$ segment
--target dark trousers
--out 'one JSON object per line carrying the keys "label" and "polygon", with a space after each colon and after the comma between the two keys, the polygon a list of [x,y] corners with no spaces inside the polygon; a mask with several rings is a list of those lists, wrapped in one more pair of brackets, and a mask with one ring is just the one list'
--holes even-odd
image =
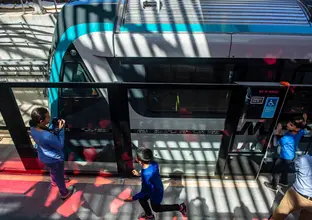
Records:
{"label": "dark trousers", "polygon": [[288,183],[288,173],[291,169],[292,163],[293,165],[293,160],[287,160],[280,158],[278,158],[275,163],[272,172],[272,179],[271,184],[276,187],[278,183],[281,183],[287,185]]}
{"label": "dark trousers", "polygon": [[68,194],[68,191],[65,184],[64,175],[64,162],[62,161],[58,162],[49,164],[44,164],[48,167],[50,174],[50,176],[53,182],[55,182],[59,189],[61,195],[64,196]]}
{"label": "dark trousers", "polygon": [[[151,201],[150,200],[151,206],[154,212],[163,212],[174,211],[178,211],[180,210],[180,206],[178,204],[166,205],[156,204]],[[139,199],[139,201],[142,207],[143,208],[146,215],[151,216],[152,214],[152,212],[149,203],[148,204],[149,197],[145,197],[141,199]]]}

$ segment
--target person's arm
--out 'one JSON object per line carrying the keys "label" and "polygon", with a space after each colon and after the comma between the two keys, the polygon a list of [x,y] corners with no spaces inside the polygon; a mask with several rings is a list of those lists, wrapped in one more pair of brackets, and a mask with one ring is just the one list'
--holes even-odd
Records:
{"label": "person's arm", "polygon": [[62,128],[59,130],[59,132],[57,136],[61,144],[64,146],[65,134],[65,130],[66,129]]}
{"label": "person's arm", "polygon": [[301,129],[304,131],[303,135],[305,135],[312,132],[310,130],[312,129],[308,126],[307,122],[308,116],[305,112],[303,115],[303,119],[302,123],[304,127]]}
{"label": "person's arm", "polygon": [[279,141],[282,136],[283,136],[282,131],[283,127],[282,129],[282,126],[280,122],[277,126],[275,133],[275,135],[278,141]]}
{"label": "person's arm", "polygon": [[303,116],[303,125],[306,126],[307,124],[307,119],[308,117],[306,113],[304,113]]}
{"label": "person's arm", "polygon": [[295,161],[295,169],[296,173],[299,172],[301,165],[302,156],[300,157],[296,160]]}
{"label": "person's arm", "polygon": [[49,132],[48,133],[45,137],[45,140],[48,145],[53,148],[61,150],[62,148],[63,150],[64,144],[64,135],[62,136],[57,136]]}
{"label": "person's arm", "polygon": [[151,177],[149,173],[145,174],[146,173],[141,172],[142,183],[142,187],[141,191],[134,196],[133,195],[132,200],[137,200],[143,198],[148,195],[148,190],[150,187],[150,179]]}

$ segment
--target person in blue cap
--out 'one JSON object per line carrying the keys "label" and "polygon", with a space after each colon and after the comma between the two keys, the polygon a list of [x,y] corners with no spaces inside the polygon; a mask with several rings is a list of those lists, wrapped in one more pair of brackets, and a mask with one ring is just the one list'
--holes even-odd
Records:
{"label": "person in blue cap", "polygon": [[[142,187],[141,191],[132,197],[132,196],[125,200],[126,202],[138,200],[142,207],[144,212],[139,215],[138,219],[144,218],[145,219],[156,219],[152,211],[159,212],[180,211],[185,218],[187,213],[187,208],[185,203],[177,204],[166,205],[162,205],[161,203],[163,199],[164,191],[163,183],[162,183],[159,171],[159,167],[157,163],[153,159],[153,153],[150,149],[146,148],[139,148],[137,151],[136,161],[142,166],[141,173]],[[133,174],[136,176],[140,176],[139,172],[133,169]],[[149,199],[151,204],[152,210],[151,209],[148,201]]]}

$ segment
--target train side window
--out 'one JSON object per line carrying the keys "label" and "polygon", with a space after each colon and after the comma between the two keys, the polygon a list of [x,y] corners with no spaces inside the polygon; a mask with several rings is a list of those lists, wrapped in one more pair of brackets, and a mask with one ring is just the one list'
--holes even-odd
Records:
{"label": "train side window", "polygon": [[292,81],[293,84],[312,84],[312,69],[311,67],[309,68],[299,69],[294,75]]}
{"label": "train side window", "polygon": [[230,95],[230,91],[224,90],[153,90],[148,92],[148,103],[149,111],[154,112],[165,112],[169,113],[178,112],[181,114],[186,114],[193,113],[191,114],[202,113],[209,114],[212,116],[221,117],[225,117],[227,110],[229,102],[228,102]]}
{"label": "train side window", "polygon": [[[228,106],[228,99],[230,95],[230,91],[198,90],[150,90],[148,92],[148,107],[150,112],[163,112],[172,113],[176,112],[188,114],[201,113],[209,114],[219,117],[225,117]],[[171,64],[169,65],[146,65],[147,81],[151,82],[184,83],[229,83],[229,72],[225,66],[217,65],[177,65]]]}
{"label": "train side window", "polygon": [[[294,93],[289,93],[289,94],[286,101],[284,105],[283,112],[285,114],[301,114],[305,112],[306,113],[310,114],[312,111],[312,107],[310,103],[312,102],[312,92],[308,90],[296,90],[296,92]],[[310,65],[304,65],[300,67],[295,71],[293,71],[292,79],[289,81],[293,84],[312,84],[312,66]]]}
{"label": "train side window", "polygon": [[[65,64],[64,62],[63,73],[63,82],[90,82],[90,81],[87,76],[87,74],[84,68],[81,63],[75,62],[66,62]],[[63,88],[61,91],[62,96],[65,97],[94,97],[98,96],[98,93],[96,89],[90,88]]]}
{"label": "train side window", "polygon": [[240,71],[241,79],[243,81],[250,81],[255,82],[253,81],[260,82],[273,82],[276,80],[279,63],[277,61],[273,64],[268,61],[250,60],[251,61],[246,61],[246,65],[244,65],[240,67],[238,67],[238,71]]}

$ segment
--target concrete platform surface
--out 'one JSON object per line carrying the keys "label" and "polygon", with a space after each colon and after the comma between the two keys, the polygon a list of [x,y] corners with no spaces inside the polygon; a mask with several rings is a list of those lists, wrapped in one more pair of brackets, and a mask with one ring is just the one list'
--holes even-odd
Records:
{"label": "concrete platform surface", "polygon": [[[51,187],[50,178],[46,176],[28,175],[10,175],[0,174],[0,219],[8,220],[19,219],[23,220],[30,219],[46,220],[51,219],[61,219],[102,220],[106,219],[131,220],[137,219],[137,215],[142,211],[138,202],[125,203],[122,199],[134,194],[140,190],[140,179],[125,179],[98,177],[73,177],[69,185],[76,185],[76,190],[73,196],[65,202],[61,201],[58,195],[58,189],[55,187]],[[237,220],[254,220],[259,219],[263,220],[268,218],[272,210],[278,203],[282,197],[283,192],[280,191],[276,194],[268,190],[263,186],[263,182],[268,178],[260,176],[259,181],[249,180],[222,180],[210,179],[206,180],[184,179],[163,179],[165,190],[164,204],[186,202],[188,206],[188,218],[182,218],[181,213],[160,213],[156,215],[156,219],[163,220],[172,220],[185,219],[200,220],[204,219]]]}

